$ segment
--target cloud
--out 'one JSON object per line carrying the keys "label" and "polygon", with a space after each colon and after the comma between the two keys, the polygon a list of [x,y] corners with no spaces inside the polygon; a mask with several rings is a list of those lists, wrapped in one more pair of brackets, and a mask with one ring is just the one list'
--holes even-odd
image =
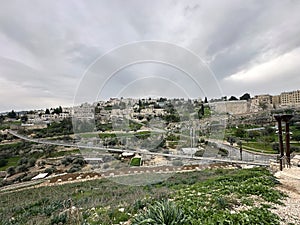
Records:
{"label": "cloud", "polygon": [[[22,106],[29,108],[35,107],[33,99],[38,99],[42,96],[45,107],[53,106],[63,103],[70,104],[83,74],[92,62],[110,50],[127,43],[146,40],[158,40],[173,43],[191,50],[204,60],[214,73],[220,83],[224,93],[228,95],[235,94],[241,94],[246,91],[254,93],[270,92],[279,93],[287,89],[298,89],[299,79],[295,71],[300,69],[296,62],[299,58],[298,49],[300,45],[300,14],[300,2],[291,0],[283,1],[246,1],[241,0],[213,1],[208,0],[200,1],[195,0],[185,1],[174,0],[158,1],[121,0],[107,1],[56,1],[44,0],[20,1],[12,0],[1,3],[0,12],[0,66],[1,92],[6,97],[1,99],[0,111],[10,110],[16,105],[9,92],[14,87],[14,96],[22,96]],[[121,88],[133,80],[123,79],[111,84],[115,88]],[[189,80],[181,81],[183,87],[188,86]],[[268,80],[274,81],[267,85],[258,85]],[[231,85],[238,82],[239,85]]]}
{"label": "cloud", "polygon": [[254,87],[257,89],[263,89],[265,93],[277,93],[273,90],[278,90],[279,88],[283,91],[294,89],[297,87],[300,82],[300,78],[298,75],[299,67],[300,51],[300,47],[289,52],[272,59],[266,62],[259,64],[253,66],[247,70],[240,71],[225,78],[222,81],[224,86],[235,86],[245,90],[250,90]]}

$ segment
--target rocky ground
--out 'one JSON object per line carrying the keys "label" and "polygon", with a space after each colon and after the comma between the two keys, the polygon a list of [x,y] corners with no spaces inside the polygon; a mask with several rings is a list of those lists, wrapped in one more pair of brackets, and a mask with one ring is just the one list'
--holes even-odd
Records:
{"label": "rocky ground", "polygon": [[275,176],[278,178],[282,185],[278,186],[277,188],[287,194],[289,197],[287,198],[283,201],[284,205],[277,205],[276,208],[271,211],[279,215],[283,220],[282,225],[293,224],[300,224],[300,167],[293,167],[291,168],[286,168],[282,171],[275,173]]}

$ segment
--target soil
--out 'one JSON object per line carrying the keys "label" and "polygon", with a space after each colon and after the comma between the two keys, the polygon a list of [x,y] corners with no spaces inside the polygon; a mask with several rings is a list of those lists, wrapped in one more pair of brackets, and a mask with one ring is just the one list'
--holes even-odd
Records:
{"label": "soil", "polygon": [[294,167],[290,168],[286,168],[282,171],[275,173],[276,178],[277,177],[281,184],[276,188],[288,195],[288,198],[287,198],[283,201],[284,205],[276,205],[276,209],[275,209],[270,210],[280,216],[280,218],[284,221],[280,224],[285,225],[290,223],[293,224],[300,224],[300,168],[298,167]]}

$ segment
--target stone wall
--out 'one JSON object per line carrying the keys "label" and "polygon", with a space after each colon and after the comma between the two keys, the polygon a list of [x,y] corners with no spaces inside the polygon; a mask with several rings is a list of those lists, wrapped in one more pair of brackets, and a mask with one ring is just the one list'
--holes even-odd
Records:
{"label": "stone wall", "polygon": [[250,111],[250,103],[245,100],[239,100],[237,101],[225,101],[219,102],[209,103],[209,105],[214,112],[219,113],[228,113],[234,115],[249,113]]}

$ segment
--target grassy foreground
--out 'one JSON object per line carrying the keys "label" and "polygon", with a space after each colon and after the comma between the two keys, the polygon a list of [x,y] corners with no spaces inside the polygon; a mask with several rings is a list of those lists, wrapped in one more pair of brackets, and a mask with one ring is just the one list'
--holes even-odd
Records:
{"label": "grassy foreground", "polygon": [[[167,180],[157,184],[142,186],[131,186],[121,185],[105,179],[48,187],[44,187],[8,193],[0,193],[0,225],[17,224],[104,224],[109,225],[131,220],[135,224],[163,224],[155,221],[159,219],[167,221],[167,219],[157,217],[168,217],[169,221],[165,224],[175,224],[170,222],[173,218],[180,218],[182,223],[178,222],[176,224],[275,224],[279,224],[279,217],[268,210],[286,196],[273,188],[279,183],[265,168],[254,168],[252,169],[237,169],[233,170],[223,169],[215,169],[175,174]],[[141,222],[146,219],[146,223]]]}

